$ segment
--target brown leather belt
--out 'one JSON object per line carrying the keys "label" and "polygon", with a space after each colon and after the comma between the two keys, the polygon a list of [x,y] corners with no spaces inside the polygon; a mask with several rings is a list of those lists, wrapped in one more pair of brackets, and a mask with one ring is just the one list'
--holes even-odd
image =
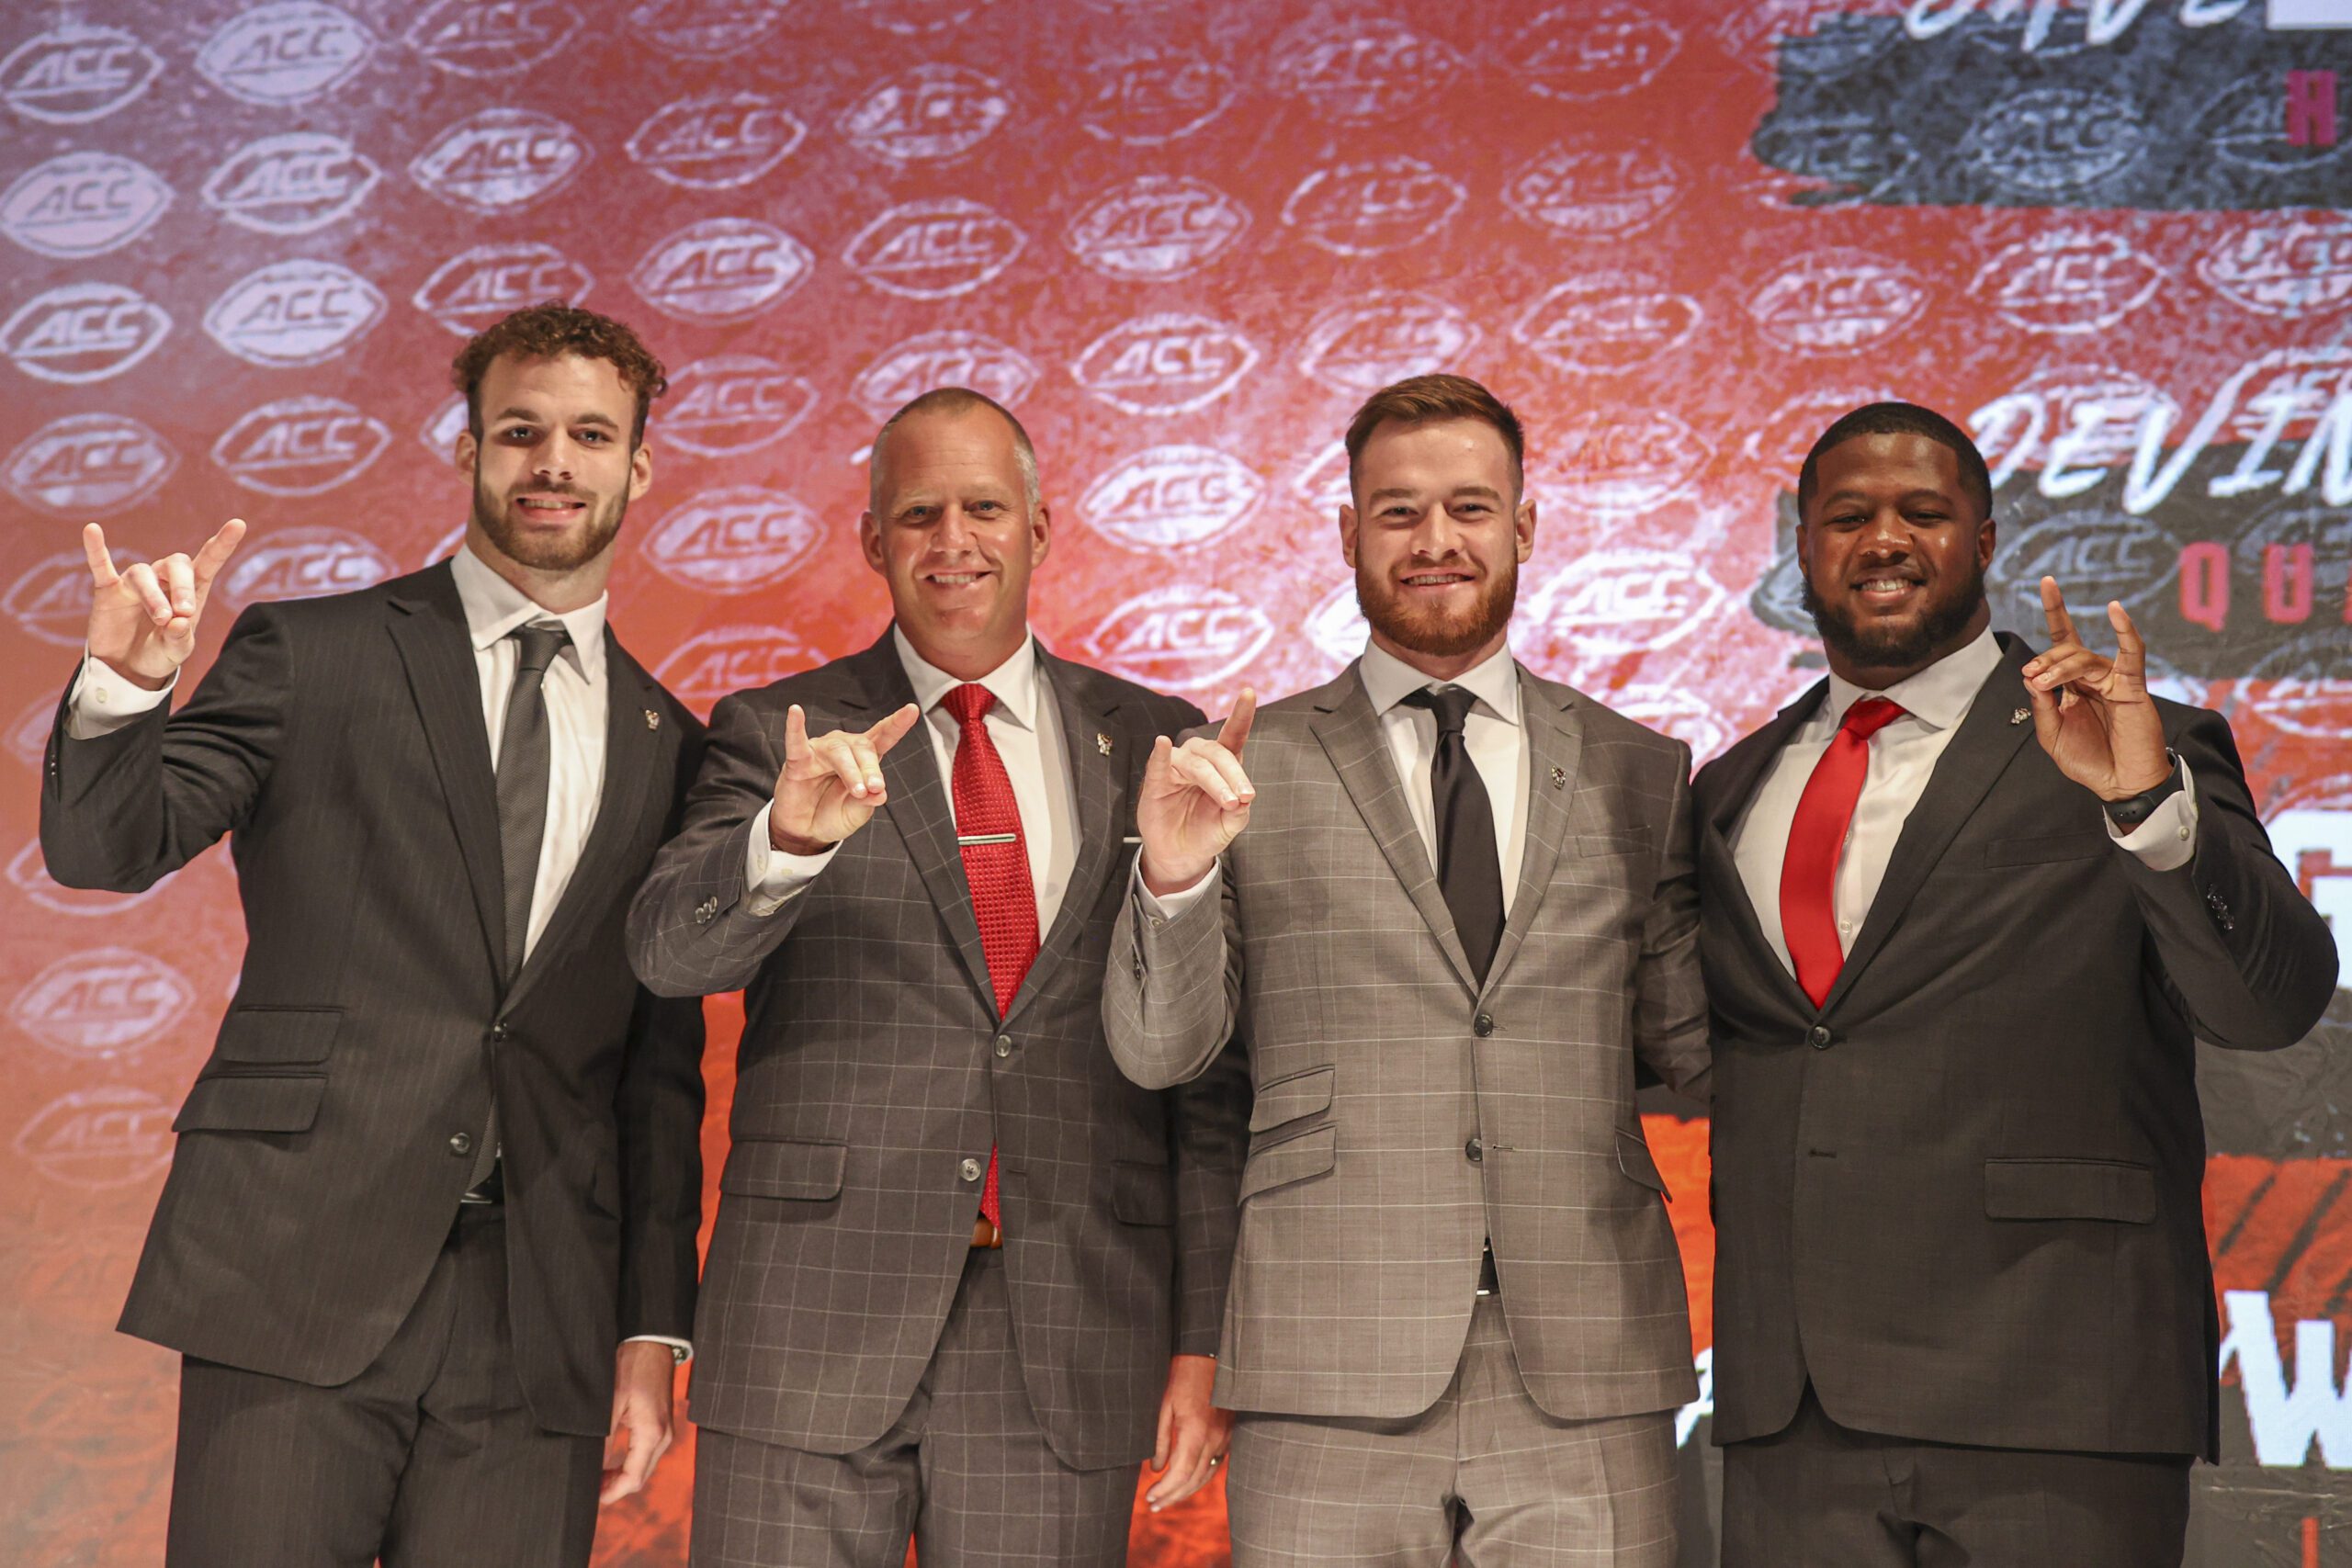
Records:
{"label": "brown leather belt", "polygon": [[975,1248],[1001,1249],[1003,1245],[1003,1234],[1001,1227],[983,1216],[976,1216],[971,1245]]}

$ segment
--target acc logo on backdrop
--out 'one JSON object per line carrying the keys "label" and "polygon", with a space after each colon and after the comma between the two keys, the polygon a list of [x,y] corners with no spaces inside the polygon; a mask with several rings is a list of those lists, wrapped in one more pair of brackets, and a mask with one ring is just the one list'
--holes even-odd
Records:
{"label": "acc logo on backdrop", "polygon": [[2352,989],[2352,774],[2339,774],[2292,786],[2271,808],[2265,824],[2275,853],[2296,881],[2298,887],[2330,924],[2340,956],[2338,989]]}
{"label": "acc logo on backdrop", "polygon": [[1249,226],[1250,214],[1230,197],[1206,182],[1182,176],[1143,175],[1102,194],[1078,214],[1067,231],[1066,243],[1081,262],[1104,275],[1122,280],[1159,281],[1181,277],[1207,264],[1237,241]]}
{"label": "acc logo on backdrop", "polygon": [[1627,95],[1651,83],[1677,54],[1682,39],[1678,29],[1648,10],[1619,0],[1602,0],[1602,4],[1555,6],[1538,15],[1522,28],[1510,51],[1511,67],[1532,92],[1563,101],[1583,101]]}
{"label": "acc logo on backdrop", "polygon": [[726,457],[749,453],[774,443],[799,423],[812,409],[819,394],[810,383],[764,357],[744,355],[724,355],[695,361],[673,375],[658,423],[662,440],[705,457]]}
{"label": "acc logo on backdrop", "polygon": [[269,107],[302,104],[340,85],[363,67],[376,48],[375,35],[356,17],[320,0],[287,0],[246,9],[220,27],[197,53],[198,71],[225,91],[248,102]]}
{"label": "acc logo on backdrop", "polygon": [[406,41],[412,50],[439,70],[469,77],[489,77],[523,73],[550,59],[578,31],[583,15],[577,7],[552,0],[499,0],[493,5],[479,0],[437,0],[407,29]]}
{"label": "acc logo on backdrop", "polygon": [[1708,704],[1686,687],[1638,682],[1613,690],[1608,702],[1616,712],[1690,745],[1696,762],[1702,762],[1724,748],[1735,738],[1731,727]]}
{"label": "acc logo on backdrop", "polygon": [[1235,328],[1207,316],[1183,313],[1159,313],[1131,318],[1093,340],[1072,367],[1072,378],[1089,392],[1123,412],[1142,415],[1173,414],[1200,409],[1230,390],[1259,360],[1258,349]]}
{"label": "acc logo on backdrop", "polygon": [[135,36],[119,28],[63,21],[25,41],[0,61],[0,101],[29,118],[58,124],[83,123],[101,118],[125,107],[144,93],[163,69],[164,61]]}
{"label": "acc logo on backdrop", "polygon": [[381,170],[345,137],[329,133],[299,131],[259,138],[244,145],[215,169],[201,190],[204,201],[232,221],[258,232],[290,235],[310,232],[352,213],[377,184]]}
{"label": "acc logo on backdrop", "polygon": [[1346,581],[1329,592],[1308,615],[1300,628],[1312,646],[1332,661],[1343,665],[1360,656],[1369,641],[1369,626],[1360,608],[1354,581]]}
{"label": "acc logo on backdrop", "polygon": [[1535,624],[1557,641],[1561,649],[1589,656],[1644,653],[1677,643],[1700,626],[1724,603],[1726,592],[1696,561],[1682,554],[1646,549],[1600,549],[1588,552],[1538,590],[1530,605]]}
{"label": "acc logo on backdrop", "polygon": [[1792,492],[1804,460],[1815,440],[1839,417],[1868,403],[1895,400],[1895,393],[1887,388],[1832,387],[1805,389],[1778,405],[1752,428],[1742,445],[1742,453],[1758,473],[1781,490]]}
{"label": "acc logo on backdrop", "polygon": [[678,647],[655,669],[656,679],[678,699],[707,718],[711,705],[728,695],[769,683],[822,662],[822,656],[803,644],[793,631],[780,626],[738,626],[705,629]]}
{"label": "acc logo on backdrop", "polygon": [[246,413],[220,437],[212,449],[213,461],[245,488],[277,496],[300,496],[322,493],[354,479],[381,454],[391,440],[389,427],[345,400],[318,395],[302,395],[269,402]]}
{"label": "acc logo on backdrop", "polygon": [[2106,180],[2127,172],[2142,160],[2154,135],[2132,102],[2117,94],[2084,87],[2052,87],[1995,96],[1962,136],[1957,148],[1962,161],[2007,192],[2040,201],[2088,195]]}
{"label": "acc logo on backdrop", "polygon": [[2300,147],[2285,139],[2280,110],[2280,83],[2276,75],[2265,70],[2226,87],[2199,117],[2201,139],[2222,162],[2266,175],[2297,173],[2338,161],[2352,150],[2352,140],[2339,138],[2324,144],[2314,137]]}
{"label": "acc logo on backdrop", "polygon": [[1927,289],[1905,269],[1863,253],[1832,249],[1803,255],[1768,281],[1747,306],[1749,313],[1768,337],[1785,347],[1809,355],[1849,353],[1894,333],[1916,316],[1926,304]]}
{"label": "acc logo on backdrop", "polygon": [[1255,509],[1264,493],[1264,480],[1245,463],[1216,448],[1193,445],[1168,445],[1148,448],[1119,462],[1091,484],[1080,501],[1080,515],[1096,531],[1127,548],[1150,551],[1181,548],[1206,543],[1230,531]]}
{"label": "acc logo on backdrop", "polygon": [[[85,555],[76,551],[49,556],[22,572],[0,598],[0,604],[28,634],[51,644],[79,649],[85,642],[93,598],[89,569]],[[109,552],[119,570],[136,558],[128,550],[117,548]],[[47,705],[53,714],[55,703]]]}
{"label": "acc logo on backdrop", "polygon": [[988,138],[1008,117],[1012,104],[1003,87],[994,80],[967,67],[939,63],[919,64],[878,83],[841,114],[837,124],[845,140],[869,154],[895,163],[945,159],[960,156]]}
{"label": "acc logo on backdrop", "polygon": [[904,203],[880,215],[854,236],[842,254],[844,264],[872,285],[907,299],[941,299],[968,293],[999,276],[1018,256],[1027,241],[1017,226],[989,208],[965,198],[949,197]]}
{"label": "acc logo on backdrop", "polygon": [[[5,733],[6,749],[29,765],[39,765],[44,755],[52,721],[62,695],[62,691],[38,699],[25,709]],[[28,842],[28,852],[37,866],[42,862],[37,837]],[[128,560],[127,552],[117,552]]]}
{"label": "acc logo on backdrop", "polygon": [[885,418],[924,391],[939,386],[960,385],[975,390],[1009,408],[1017,403],[1037,378],[1038,367],[1015,348],[980,333],[952,329],[918,334],[894,345],[860,373],[851,387],[852,396],[876,419]]}
{"label": "acc logo on backdrop", "polygon": [[804,124],[775,99],[757,94],[737,92],[709,94],[680,100],[662,108],[639,127],[625,147],[628,156],[660,179],[681,187],[713,190],[734,188],[752,182],[796,151],[807,132]]}
{"label": "acc logo on backdrop", "polygon": [[194,999],[194,989],[182,975],[152,955],[119,947],[107,947],[62,959],[40,973],[16,997],[9,1012],[20,1031],[55,1050],[76,1058],[112,1056],[146,1043],[175,1023]]}
{"label": "acc logo on backdrop", "polygon": [[550,299],[581,301],[594,283],[586,270],[548,244],[531,242],[480,245],[452,257],[436,268],[411,299],[416,308],[460,336],[470,336],[515,310]]}
{"label": "acc logo on backdrop", "polygon": [[148,1181],[170,1164],[174,1110],[150,1091],[118,1086],[68,1092],[40,1111],[17,1134],[11,1146],[44,1176],[63,1184],[92,1190]]}
{"label": "acc logo on backdrop", "polygon": [[1648,276],[1600,273],[1556,285],[1528,308],[1512,329],[1513,337],[1555,367],[1572,372],[1621,373],[1647,364],[1689,340],[1702,320],[1703,310],[1695,298],[1671,291]]}
{"label": "acc logo on backdrop", "polygon": [[1227,591],[1211,587],[1176,585],[1153,590],[1117,605],[1083,641],[1086,651],[1104,667],[1142,683],[1158,687],[1193,688],[1227,679],[1247,667],[1271,641],[1275,627],[1261,609]]}
{"label": "acc logo on backdrop", "polygon": [[27,504],[59,517],[78,520],[102,516],[130,505],[152,493],[175,468],[178,456],[166,441],[145,424],[130,416],[100,412],[64,416],[37,429],[14,450],[0,475],[9,491]]}
{"label": "acc logo on backdrop", "polygon": [[2352,217],[2316,212],[2266,215],[2250,220],[2215,243],[2197,263],[2198,276],[2217,292],[2244,308],[2267,314],[2291,318],[2337,310],[2352,299]]}
{"label": "acc logo on backdrop", "polygon": [[[2247,681],[2267,684],[2252,705],[2267,723],[2292,734],[2340,744],[2346,734],[2352,734],[2352,660],[2343,625],[2317,619],[2262,660],[2248,672]],[[2345,942],[2344,927],[2337,926],[2338,942]]]}
{"label": "acc logo on backdrop", "polygon": [[203,320],[206,332],[232,355],[263,367],[295,367],[317,363],[338,354],[381,319],[386,300],[369,281],[335,262],[300,259],[266,265],[234,283],[215,300]]}
{"label": "acc logo on backdrop", "polygon": [[1653,147],[1611,145],[1592,141],[1556,142],[1519,169],[1504,185],[1506,205],[1526,220],[1571,237],[1617,236],[1633,233],[1649,226],[1679,200],[1685,180],[1675,162]]}
{"label": "acc logo on backdrop", "polygon": [[130,159],[106,152],[80,152],[58,155],[23,173],[0,197],[0,230],[23,247],[54,257],[70,259],[102,254],[132,242],[154,224],[173,200],[172,189],[153,171]]}
{"label": "acc logo on backdrop", "polygon": [[492,107],[447,127],[409,164],[410,175],[420,186],[450,202],[485,213],[523,206],[545,197],[569,182],[589,161],[592,150],[571,125],[526,108]]}
{"label": "acc logo on backdrop", "polygon": [[648,536],[642,549],[650,563],[673,581],[692,590],[722,593],[747,592],[777,581],[809,554],[821,537],[821,523],[808,508],[788,494],[749,485],[704,491],[667,515]]}
{"label": "acc logo on backdrop", "polygon": [[1430,295],[1408,292],[1378,292],[1329,307],[1310,321],[1300,342],[1297,363],[1303,373],[1342,389],[1369,392],[1409,376],[1433,372],[1457,366],[1479,338],[1476,327],[1461,310]]}
{"label": "acc logo on backdrop", "polygon": [[2038,586],[2042,575],[2055,576],[2073,601],[2089,606],[2118,600],[2136,615],[2158,603],[2178,572],[2178,551],[2172,542],[2156,525],[2119,513],[2093,508],[2062,512],[2038,521],[2004,544],[1986,570],[1986,590],[1996,626],[2040,629],[2044,624]]}
{"label": "acc logo on backdrop", "polygon": [[1294,191],[1283,209],[1282,221],[1299,230],[1309,242],[1342,255],[1372,255],[1408,246],[1429,236],[1457,211],[1467,196],[1462,186],[1416,158],[1394,156],[1374,162],[1336,165],[1312,173]]}
{"label": "acc logo on backdrop", "polygon": [[85,384],[102,380],[128,370],[149,355],[170,331],[171,320],[163,309],[129,288],[108,283],[75,283],[53,288],[25,302],[0,327],[0,349],[27,375],[62,384]]}
{"label": "acc logo on backdrop", "polygon": [[247,546],[232,561],[216,590],[237,609],[254,602],[307,598],[366,589],[398,573],[397,564],[376,544],[355,534],[325,526],[303,526],[271,531]]}
{"label": "acc logo on backdrop", "polygon": [[774,225],[745,218],[714,218],[696,222],[657,243],[639,262],[630,283],[648,302],[673,317],[695,322],[720,324],[744,320],[770,308],[808,276],[814,259],[799,242]]}
{"label": "acc logo on backdrop", "polygon": [[960,25],[991,0],[849,0],[853,8],[862,12],[869,24],[903,36],[947,30]]}
{"label": "acc logo on backdrop", "polygon": [[790,0],[642,0],[627,14],[626,21],[631,31],[670,52],[695,57],[716,58],[737,56],[777,27]]}
{"label": "acc logo on backdrop", "polygon": [[1461,58],[1444,44],[1394,21],[1377,17],[1342,19],[1324,12],[1295,27],[1276,40],[1271,51],[1272,82],[1278,91],[1303,100],[1322,114],[1344,120],[1383,119],[1419,104],[1446,85],[1461,68]]}
{"label": "acc logo on backdrop", "polygon": [[1086,86],[1080,110],[1084,128],[1092,135],[1135,146],[1163,145],[1191,134],[1216,119],[1231,103],[1237,87],[1232,73],[1204,53],[1168,44],[1139,40],[1110,44],[1111,52],[1092,58],[1085,67]]}
{"label": "acc logo on backdrop", "polygon": [[[88,917],[111,916],[146,902],[178,875],[175,871],[138,892],[123,894],[64,887],[49,874],[40,840],[36,834],[9,863],[6,874],[7,881],[36,905],[58,913]],[[49,722],[58,704],[52,699],[41,712],[41,728],[30,760],[38,763],[45,748]]]}
{"label": "acc logo on backdrop", "polygon": [[2031,333],[2076,334],[2105,331],[2153,299],[2166,274],[2164,269],[2120,237],[2067,229],[2037,234],[2005,248],[1984,265],[1969,287],[1969,292],[2014,326]]}
{"label": "acc logo on backdrop", "polygon": [[1334,441],[1325,447],[1292,479],[1291,491],[1317,516],[1336,520],[1338,506],[1352,503],[1348,455],[1343,442]]}
{"label": "acc logo on backdrop", "polygon": [[1605,512],[1637,512],[1658,503],[1688,484],[1713,454],[1707,441],[1679,417],[1663,410],[1618,413],[1597,411],[1579,415],[1562,430],[1555,455],[1544,467],[1543,487],[1559,494],[1573,507]]}

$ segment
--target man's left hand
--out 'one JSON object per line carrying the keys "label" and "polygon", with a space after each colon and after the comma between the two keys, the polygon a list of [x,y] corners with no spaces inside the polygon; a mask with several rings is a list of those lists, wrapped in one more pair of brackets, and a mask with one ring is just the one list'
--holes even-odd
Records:
{"label": "man's left hand", "polygon": [[2127,799],[2158,786],[2172,772],[2160,716],[2144,684],[2145,644],[2121,604],[2110,601],[2106,611],[2119,644],[2112,660],[2082,646],[2055,579],[2044,576],[2040,592],[2052,645],[2023,667],[2038,739],[2064,774],[2109,802]]}
{"label": "man's left hand", "polygon": [[1215,1407],[1211,1402],[1216,1366],[1214,1357],[1179,1354],[1172,1359],[1168,1384],[1159,1414],[1156,1446],[1150,1467],[1160,1478],[1148,1490],[1145,1500],[1155,1514],[1186,1498],[1206,1484],[1227,1450],[1235,1417],[1232,1412]]}
{"label": "man's left hand", "polygon": [[643,1490],[658,1461],[672,1444],[673,1432],[673,1395],[676,1360],[670,1345],[659,1341],[631,1340],[618,1347],[611,1425],[605,1451],[600,1506],[609,1505]]}

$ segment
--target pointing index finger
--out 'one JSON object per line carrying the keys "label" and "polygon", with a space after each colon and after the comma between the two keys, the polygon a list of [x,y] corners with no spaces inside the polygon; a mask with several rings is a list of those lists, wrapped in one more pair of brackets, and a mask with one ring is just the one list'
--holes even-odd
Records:
{"label": "pointing index finger", "polygon": [[94,522],[85,525],[82,536],[94,585],[99,588],[110,587],[119,581],[119,574],[114,565],[100,525]]}
{"label": "pointing index finger", "polygon": [[1217,739],[1219,743],[1238,760],[1240,756],[1254,720],[1256,699],[1253,686],[1244,686],[1239,693],[1232,711],[1220,728]]}
{"label": "pointing index finger", "polygon": [[2046,575],[2041,579],[2040,592],[2049,635],[2053,642],[2074,642],[2079,640],[2064,600],[2063,593],[2054,577]]}
{"label": "pointing index finger", "polygon": [[788,765],[808,757],[809,749],[804,711],[798,704],[788,705],[786,723],[785,750],[786,761]]}

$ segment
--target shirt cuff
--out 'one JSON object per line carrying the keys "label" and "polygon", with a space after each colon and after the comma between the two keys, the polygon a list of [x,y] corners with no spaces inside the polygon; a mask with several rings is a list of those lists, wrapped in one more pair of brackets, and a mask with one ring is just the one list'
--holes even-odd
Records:
{"label": "shirt cuff", "polygon": [[681,1363],[693,1359],[693,1348],[689,1341],[670,1337],[656,1335],[639,1335],[626,1337],[623,1343],[651,1342],[665,1345],[677,1353],[676,1359]]}
{"label": "shirt cuff", "polygon": [[1201,878],[1189,886],[1163,895],[1156,895],[1145,885],[1140,869],[1141,855],[1139,852],[1132,877],[1139,908],[1147,919],[1156,925],[1179,917],[1217,886],[1222,863],[1214,862]]}
{"label": "shirt cuff", "polygon": [[2177,762],[2181,789],[2163,801],[2147,818],[2126,832],[2119,829],[2111,819],[2106,818],[2109,838],[2120,848],[2135,854],[2152,872],[2170,872],[2188,863],[2195,856],[2198,807],[2191,773],[2185,760]]}
{"label": "shirt cuff", "polygon": [[762,807],[751,823],[747,847],[745,910],[758,919],[771,916],[818,876],[839,851],[836,844],[814,855],[802,855],[776,850],[770,840],[770,805]]}
{"label": "shirt cuff", "polygon": [[95,659],[86,649],[67,705],[65,732],[68,739],[96,739],[129,725],[168,701],[178,682],[176,670],[162,688],[151,691],[128,681],[104,662]]}

